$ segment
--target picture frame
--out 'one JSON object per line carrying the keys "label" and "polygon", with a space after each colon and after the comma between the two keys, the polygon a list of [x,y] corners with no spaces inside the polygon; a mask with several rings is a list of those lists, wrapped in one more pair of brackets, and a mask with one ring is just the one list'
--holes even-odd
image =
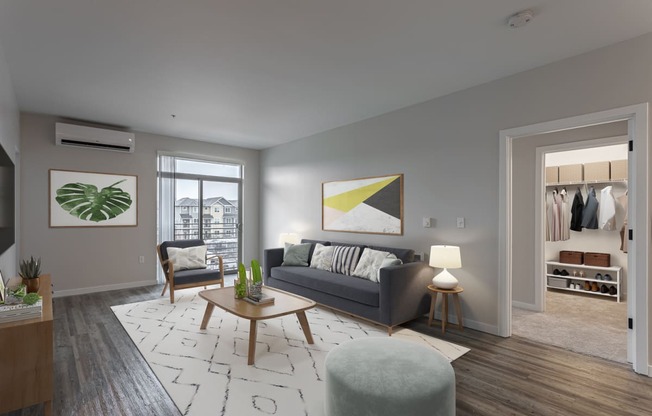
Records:
{"label": "picture frame", "polygon": [[326,182],[322,182],[322,230],[357,233],[392,235],[403,235],[404,228],[403,213],[403,190],[404,174],[394,174],[390,175]]}
{"label": "picture frame", "polygon": [[49,228],[74,227],[130,227],[138,225],[138,177],[134,175],[64,170],[49,169]]}

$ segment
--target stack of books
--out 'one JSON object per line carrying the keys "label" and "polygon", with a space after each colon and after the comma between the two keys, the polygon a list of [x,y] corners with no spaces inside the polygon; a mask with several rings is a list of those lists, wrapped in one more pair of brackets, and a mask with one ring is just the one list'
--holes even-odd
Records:
{"label": "stack of books", "polygon": [[23,304],[9,305],[0,304],[0,323],[4,323],[9,322],[26,319],[39,318],[42,316],[42,300],[39,300],[38,302],[32,305]]}
{"label": "stack of books", "polygon": [[253,304],[260,305],[269,304],[274,303],[274,297],[263,293],[261,298],[257,299],[249,296],[242,298],[246,301]]}

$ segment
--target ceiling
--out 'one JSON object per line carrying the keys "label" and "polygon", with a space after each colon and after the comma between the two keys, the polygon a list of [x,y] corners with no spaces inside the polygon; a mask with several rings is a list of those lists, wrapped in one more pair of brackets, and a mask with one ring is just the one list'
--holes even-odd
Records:
{"label": "ceiling", "polygon": [[[129,129],[258,149],[270,147],[421,102],[634,37],[652,31],[652,0],[637,0],[185,0],[0,0],[0,38],[20,110],[123,126]],[[514,30],[505,25],[508,15],[530,8],[536,16],[527,26]]]}

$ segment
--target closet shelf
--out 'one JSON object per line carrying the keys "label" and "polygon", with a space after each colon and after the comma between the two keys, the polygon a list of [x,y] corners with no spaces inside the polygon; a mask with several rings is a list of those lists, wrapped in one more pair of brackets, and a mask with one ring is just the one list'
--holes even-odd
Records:
{"label": "closet shelf", "polygon": [[[619,304],[621,300],[622,290],[621,274],[622,268],[617,266],[609,267],[591,266],[591,265],[563,263],[554,261],[545,261],[546,267],[545,273],[546,279],[546,287],[550,289],[561,290],[573,292],[578,292],[612,298],[615,298]],[[567,287],[559,287],[555,285],[550,285],[550,278],[566,280],[566,286],[570,286],[571,282],[594,282],[600,285],[604,284],[608,287],[615,286],[617,292],[614,296],[613,294],[574,289]],[[593,276],[582,277],[576,276],[572,276],[572,271],[578,269],[590,272]],[[595,273],[600,272],[603,276],[607,273],[611,275],[612,279],[611,281],[595,279]],[[554,269],[565,270],[571,274],[567,276],[553,274]]]}
{"label": "closet shelf", "polygon": [[616,185],[621,184],[627,186],[628,181],[625,178],[620,180],[612,180],[590,181],[578,181],[566,182],[546,183],[546,187],[568,186],[585,185],[597,185],[601,184],[612,185]]}

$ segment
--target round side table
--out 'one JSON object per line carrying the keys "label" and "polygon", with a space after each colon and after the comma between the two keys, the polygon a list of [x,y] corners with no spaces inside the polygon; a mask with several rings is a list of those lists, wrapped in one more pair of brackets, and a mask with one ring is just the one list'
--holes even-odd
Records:
{"label": "round side table", "polygon": [[428,326],[431,326],[433,320],[437,296],[440,292],[443,298],[442,303],[442,308],[441,323],[442,333],[445,333],[446,327],[448,323],[448,296],[449,294],[453,295],[453,300],[458,322],[458,326],[460,330],[463,330],[463,320],[461,310],[461,306],[458,294],[463,292],[463,288],[459,286],[453,289],[442,289],[438,288],[433,285],[428,285],[427,288],[431,296],[431,302],[429,315]]}

